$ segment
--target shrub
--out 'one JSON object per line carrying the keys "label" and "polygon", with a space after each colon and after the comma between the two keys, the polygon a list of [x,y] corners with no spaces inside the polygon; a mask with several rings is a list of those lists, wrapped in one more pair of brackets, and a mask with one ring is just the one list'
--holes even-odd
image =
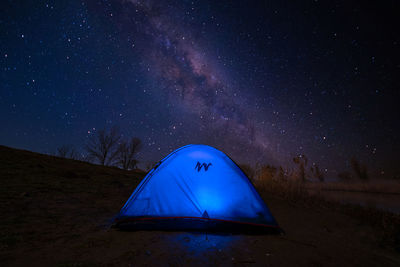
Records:
{"label": "shrub", "polygon": [[351,165],[353,170],[356,175],[360,180],[364,180],[365,181],[369,179],[369,177],[367,171],[367,167],[359,162],[354,156],[351,160]]}

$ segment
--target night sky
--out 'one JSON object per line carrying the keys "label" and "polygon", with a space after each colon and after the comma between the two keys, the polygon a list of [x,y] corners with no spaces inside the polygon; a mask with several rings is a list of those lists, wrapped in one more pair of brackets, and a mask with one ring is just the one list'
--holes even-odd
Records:
{"label": "night sky", "polygon": [[158,161],[176,148],[193,143],[207,144],[222,150],[238,162],[254,164],[258,162],[288,166],[295,155],[304,154],[332,177],[349,168],[349,159],[354,156],[361,160],[375,176],[389,177],[399,173],[400,134],[399,119],[400,60],[399,15],[399,1],[375,1],[373,5],[365,1],[226,1],[222,0],[196,1],[117,0],[113,1],[16,1],[2,0],[0,6],[0,144],[45,153],[54,153],[62,144],[71,144],[80,149],[96,130],[116,125],[126,137],[138,136],[144,145],[139,156],[142,163]]}

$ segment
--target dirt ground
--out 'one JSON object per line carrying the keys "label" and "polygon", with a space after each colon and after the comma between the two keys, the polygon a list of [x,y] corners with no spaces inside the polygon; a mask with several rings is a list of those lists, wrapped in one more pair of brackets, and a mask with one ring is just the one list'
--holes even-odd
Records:
{"label": "dirt ground", "polygon": [[400,266],[400,252],[382,243],[382,230],[345,213],[332,209],[292,202],[272,196],[263,196],[267,204],[280,225],[285,231],[286,235],[220,235],[205,233],[138,231],[140,232],[125,232],[107,227],[112,216],[116,214],[132,192],[145,173],[124,171],[115,168],[103,167],[75,161],[57,158],[0,146],[0,266],[178,266],[376,266]]}

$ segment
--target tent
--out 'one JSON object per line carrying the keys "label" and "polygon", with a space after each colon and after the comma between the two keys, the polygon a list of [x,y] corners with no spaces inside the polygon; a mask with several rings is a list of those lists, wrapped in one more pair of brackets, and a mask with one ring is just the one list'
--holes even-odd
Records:
{"label": "tent", "polygon": [[144,229],[185,230],[210,230],[237,232],[249,231],[266,232],[281,232],[279,227],[269,210],[244,172],[224,153],[212,147],[204,145],[187,145],[176,150],[158,163],[147,175],[137,187],[116,217],[116,227],[135,230]]}

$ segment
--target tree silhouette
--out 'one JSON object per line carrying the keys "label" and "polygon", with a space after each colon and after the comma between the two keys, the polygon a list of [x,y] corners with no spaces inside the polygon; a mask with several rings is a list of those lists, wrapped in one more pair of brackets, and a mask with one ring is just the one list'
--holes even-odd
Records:
{"label": "tree silhouette", "polygon": [[351,161],[351,165],[353,170],[358,178],[365,181],[369,179],[369,177],[367,171],[367,167],[359,162],[355,157],[352,157]]}
{"label": "tree silhouette", "polygon": [[141,140],[135,137],[128,141],[129,142],[123,141],[119,144],[116,157],[116,161],[117,165],[126,170],[131,169],[135,169],[137,165],[138,161],[137,162],[136,156],[137,152],[141,149]]}
{"label": "tree silhouette", "polygon": [[121,138],[121,136],[117,127],[113,127],[108,131],[104,129],[98,131],[89,139],[87,144],[86,144],[85,148],[88,153],[89,159],[97,161],[102,165],[112,165],[114,160],[117,155],[118,150],[116,149],[119,142]]}
{"label": "tree silhouette", "polygon": [[299,177],[304,183],[306,180],[306,173],[305,169],[307,165],[308,161],[307,157],[305,155],[301,154],[293,158],[293,162],[299,166]]}
{"label": "tree silhouette", "polygon": [[282,181],[286,180],[287,176],[286,178],[286,173],[282,166],[280,166],[278,172],[277,178],[281,181]]}
{"label": "tree silhouette", "polygon": [[324,174],[319,168],[317,164],[314,164],[314,168],[313,165],[310,169],[315,178],[317,178],[320,182],[324,182]]}
{"label": "tree silhouette", "polygon": [[57,148],[56,156],[63,158],[68,158],[77,160],[79,157],[78,153],[72,145],[64,145],[62,146]]}

